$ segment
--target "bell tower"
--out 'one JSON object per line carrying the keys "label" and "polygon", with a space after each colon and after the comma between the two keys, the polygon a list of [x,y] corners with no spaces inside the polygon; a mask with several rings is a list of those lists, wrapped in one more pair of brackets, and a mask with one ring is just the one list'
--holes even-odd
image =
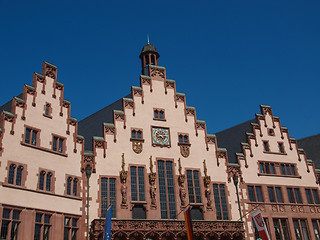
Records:
{"label": "bell tower", "polygon": [[158,59],[160,56],[155,47],[149,43],[149,40],[147,44],[142,49],[141,53],[139,57],[141,59],[142,73],[144,75],[149,75],[148,72],[148,65],[154,65],[158,66]]}

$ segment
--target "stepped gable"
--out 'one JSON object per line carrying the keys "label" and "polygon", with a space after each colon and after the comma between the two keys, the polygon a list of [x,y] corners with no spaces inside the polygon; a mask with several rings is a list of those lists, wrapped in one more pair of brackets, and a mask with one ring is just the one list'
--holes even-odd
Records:
{"label": "stepped gable", "polygon": [[[123,111],[123,99],[124,98],[122,98],[100,110],[85,118],[80,121],[79,122],[78,129],[79,135],[83,136],[85,139],[85,150],[90,151],[94,150],[93,149],[93,137],[96,136],[100,137],[104,137],[103,130],[103,123],[114,123],[114,118],[113,111],[116,110]],[[128,95],[124,97],[125,98],[132,98],[132,94],[128,94]]]}
{"label": "stepped gable", "polygon": [[[12,102],[12,100],[9,101],[3,105],[1,106],[0,107],[0,113],[3,111],[11,112]],[[22,93],[17,96],[16,97],[21,99],[22,97]]]}
{"label": "stepped gable", "polygon": [[307,137],[297,140],[298,142],[299,147],[304,149],[306,153],[308,159],[311,159],[314,163],[316,168],[319,169],[320,169],[320,134],[318,134],[311,136]]}
{"label": "stepped gable", "polygon": [[227,149],[228,153],[228,157],[229,163],[238,163],[237,156],[236,158],[236,153],[238,153],[242,152],[242,147],[241,142],[245,142],[247,141],[246,132],[252,132],[252,124],[250,123],[257,123],[256,119],[251,119],[253,120],[250,120],[235,126],[219,132],[214,134],[217,136],[218,142],[219,147],[223,147]]}

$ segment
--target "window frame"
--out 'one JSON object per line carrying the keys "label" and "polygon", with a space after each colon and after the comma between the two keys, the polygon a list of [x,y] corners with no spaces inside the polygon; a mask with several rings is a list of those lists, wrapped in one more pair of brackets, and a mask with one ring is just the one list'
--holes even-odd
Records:
{"label": "window frame", "polygon": [[[143,129],[141,128],[131,128],[131,134],[130,141],[139,141],[144,142],[143,133]],[[141,138],[138,138],[138,133],[141,132]]]}
{"label": "window frame", "polygon": [[[283,194],[281,186],[275,185],[269,185],[267,186],[268,196],[269,202],[276,203],[284,203]],[[269,189],[272,189],[272,191],[275,201],[271,201]],[[281,200],[280,202],[278,196],[277,191],[276,189],[280,189],[280,196]]]}
{"label": "window frame", "polygon": [[268,140],[263,140],[263,152],[266,153],[270,153],[271,152],[269,142]]}
{"label": "window frame", "polygon": [[284,143],[285,142],[277,142],[278,144],[279,153],[282,154],[286,154]]}
{"label": "window frame", "polygon": [[[30,125],[24,125],[24,132],[22,136],[23,140],[22,139],[22,143],[27,145],[30,146],[35,146],[39,147],[40,145],[40,134],[41,130],[37,128],[29,126]],[[33,145],[33,140],[34,132],[36,132],[35,142]],[[29,136],[27,139],[27,130],[30,130]],[[28,142],[27,140],[28,138]]]}
{"label": "window frame", "polygon": [[[0,212],[1,212],[0,221],[1,225],[0,226],[0,237],[1,237],[3,229],[3,224],[4,222],[8,223],[6,231],[6,238],[3,239],[11,239],[12,231],[13,231],[12,228],[13,224],[17,224],[17,230],[16,232],[17,240],[21,234],[19,234],[19,226],[21,222],[21,215],[22,209],[10,207],[3,206]],[[9,210],[9,217],[7,218],[4,217],[4,210]],[[19,212],[18,219],[14,219],[14,215],[12,214],[15,212]]]}
{"label": "window frame", "polygon": [[[27,165],[25,164],[20,163],[11,161],[8,161],[6,171],[7,169],[7,176],[5,179],[4,185],[5,184],[9,184],[10,186],[14,186],[21,187],[25,188],[25,184],[27,173]],[[19,178],[20,184],[17,184],[18,180],[18,169],[21,169],[21,177]],[[10,175],[13,174],[10,172],[11,166],[14,166],[13,175],[14,176]],[[12,177],[12,183],[11,180],[10,180]]]}
{"label": "window frame", "polygon": [[[319,193],[318,189],[316,188],[305,188],[306,200],[307,198],[307,204],[320,204]],[[307,190],[311,191],[310,192],[310,196],[308,197]],[[314,195],[316,194],[316,199]],[[310,200],[312,201],[309,201],[309,197],[310,197]],[[313,192],[316,191],[316,193]]]}
{"label": "window frame", "polygon": [[[39,240],[44,240],[44,230],[47,226],[49,230],[49,234],[47,239],[50,239],[51,235],[51,233],[50,229],[52,226],[51,220],[52,218],[52,214],[50,213],[45,212],[41,211],[36,211],[35,217],[35,221],[34,223],[35,227],[34,230],[38,224],[39,227],[40,225],[40,236]],[[41,218],[40,222],[37,222],[37,214],[41,214]],[[45,217],[48,216],[49,216],[49,223],[46,223],[45,221]],[[35,237],[35,230],[34,231],[34,239]]]}
{"label": "window frame", "polygon": [[[51,149],[54,152],[61,154],[65,154],[66,152],[66,138],[55,134],[52,134]],[[61,144],[61,140],[62,142],[62,147]],[[57,139],[56,141],[54,140]],[[61,152],[60,150],[61,147]]]}
{"label": "window frame", "polygon": [[[289,186],[286,187],[287,190],[288,200],[290,204],[303,204],[303,202],[301,192],[299,187]],[[290,198],[288,189],[292,189],[291,190],[293,194],[293,198],[294,202],[290,202]],[[295,190],[298,190],[298,199],[297,196],[297,191]],[[300,199],[299,200],[299,201],[296,200]]]}
{"label": "window frame", "polygon": [[[272,221],[275,229],[275,233],[276,235],[276,231],[275,220],[278,223],[280,231],[281,236],[281,240],[283,240],[291,239],[290,225],[288,219],[289,218],[272,218]],[[285,236],[283,222],[281,221],[285,221],[286,222],[286,226],[285,227],[287,231],[286,235]],[[288,238],[286,239],[286,237],[290,237]]]}
{"label": "window frame", "polygon": [[47,117],[52,119],[52,108],[51,103],[47,102],[46,103],[44,106],[44,111],[43,116]]}
{"label": "window frame", "polygon": [[[162,121],[166,121],[165,110],[166,109],[160,108],[153,108],[153,120]],[[160,113],[161,114],[162,112],[162,119],[161,117]],[[157,112],[157,117],[156,115]]]}
{"label": "window frame", "polygon": [[[259,203],[260,202],[265,202],[265,196],[262,195],[264,195],[263,192],[264,192],[263,190],[263,186],[259,185],[254,185],[248,184],[250,185],[247,185],[248,194],[248,198],[250,202],[255,202]],[[256,188],[260,188],[261,190],[261,195],[262,201],[258,201],[258,196]],[[254,196],[252,197],[254,197],[254,201],[251,200],[250,197],[250,192],[249,187],[252,187],[253,188],[253,192]]]}
{"label": "window frame", "polygon": [[[193,169],[189,168],[191,169],[186,169],[185,175],[186,177],[188,193],[189,204],[192,205],[202,205],[202,194],[203,190],[201,185],[200,182],[201,174],[199,169]],[[191,182],[192,180],[191,186],[189,185],[190,181],[190,180],[187,173],[191,172]],[[197,172],[198,176],[197,182],[195,180],[194,172]],[[193,196],[193,201],[191,201],[191,196]],[[192,195],[190,192],[192,189]],[[197,183],[199,186],[196,186]],[[197,189],[199,190],[196,190]]]}
{"label": "window frame", "polygon": [[[130,180],[131,198],[131,202],[138,203],[147,203],[146,200],[146,173],[145,166],[143,165],[129,165],[130,173]],[[134,168],[136,169],[136,179],[137,199],[135,200],[133,200],[132,184],[132,173],[131,169]],[[143,199],[141,200],[140,192],[141,192],[140,183],[139,169],[143,168],[143,175],[142,173],[143,178]]]}
{"label": "window frame", "polygon": [[[79,198],[80,196],[80,185],[81,177],[72,175],[66,174],[65,179],[65,190],[64,195],[71,197]],[[77,186],[76,190],[76,194],[75,196],[74,189],[74,181],[78,182],[77,183],[76,186]],[[69,187],[68,185],[69,179],[70,181],[70,193],[69,195],[68,188]]]}
{"label": "window frame", "polygon": [[312,239],[310,238],[311,236],[309,226],[307,218],[294,218],[292,219],[295,235],[297,238],[297,234],[295,222],[297,221],[298,225],[298,229],[300,234],[301,234],[301,239],[305,239],[303,229],[301,223],[301,221],[304,221],[306,227],[307,235],[308,239]]}
{"label": "window frame", "polygon": [[[51,170],[45,169],[40,168],[39,171],[38,175],[37,173],[38,179],[37,190],[43,192],[49,192],[54,193],[55,191],[55,172]],[[52,175],[51,176],[50,184],[50,188],[48,191],[47,188],[48,174]],[[43,175],[43,187],[41,190],[40,185],[40,181],[41,173],[45,173]]]}
{"label": "window frame", "polygon": [[[216,210],[216,216],[217,220],[230,220],[230,217],[231,215],[229,211],[230,209],[228,198],[228,193],[227,185],[224,183],[218,182],[214,182],[212,183],[213,191],[213,198]],[[214,184],[218,186],[219,202],[217,203],[216,200]],[[220,209],[221,219],[218,218],[218,214],[217,205],[218,203]],[[224,196],[226,203],[226,209],[223,209],[223,203],[222,199]],[[223,185],[225,194],[226,195],[222,196],[221,191],[221,185]],[[225,211],[227,215],[227,216],[224,215]]]}
{"label": "window frame", "polygon": [[[111,204],[112,206],[112,218],[116,218],[117,217],[117,213],[116,208],[118,200],[117,197],[118,197],[117,190],[117,186],[118,178],[114,176],[104,175],[100,175],[99,180],[99,192],[98,196],[99,206],[99,217],[103,218],[109,205]],[[103,200],[102,197],[103,192],[102,191],[102,181],[103,179],[107,179],[106,198],[106,202],[104,203],[101,201]],[[114,182],[114,186],[115,190],[114,191],[114,195],[113,199],[111,199],[110,194],[110,188],[111,184],[110,182],[111,178]],[[106,205],[105,207],[102,205]]]}
{"label": "window frame", "polygon": [[[178,146],[183,145],[191,146],[190,141],[189,135],[188,133],[184,133],[178,132],[177,137],[178,135]],[[182,139],[182,141],[180,141],[180,136]],[[187,141],[185,141],[185,138],[187,138]]]}
{"label": "window frame", "polygon": [[[73,240],[72,238],[72,234],[75,229],[76,233],[76,238],[74,239],[78,239],[79,233],[78,235],[79,229],[79,223],[80,217],[76,217],[69,215],[64,215],[63,230],[63,240]],[[67,229],[68,233],[68,237],[66,239],[65,233]],[[73,220],[76,220],[76,226],[73,225]],[[66,218],[69,218],[69,220],[68,224],[66,224]]]}

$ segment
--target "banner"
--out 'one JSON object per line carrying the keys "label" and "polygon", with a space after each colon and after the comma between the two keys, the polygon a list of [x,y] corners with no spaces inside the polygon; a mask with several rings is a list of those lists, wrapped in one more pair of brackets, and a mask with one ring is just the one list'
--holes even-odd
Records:
{"label": "banner", "polygon": [[185,223],[186,225],[187,236],[188,240],[193,240],[193,232],[191,218],[190,210],[190,206],[191,205],[187,206],[183,212],[184,212]]}
{"label": "banner", "polygon": [[260,237],[263,240],[271,240],[270,236],[269,236],[267,228],[263,218],[260,210],[259,209],[251,213],[252,218],[254,221],[255,225],[258,230]]}
{"label": "banner", "polygon": [[106,212],[105,221],[104,231],[103,236],[103,240],[111,240],[111,226],[112,210],[112,206],[110,205]]}

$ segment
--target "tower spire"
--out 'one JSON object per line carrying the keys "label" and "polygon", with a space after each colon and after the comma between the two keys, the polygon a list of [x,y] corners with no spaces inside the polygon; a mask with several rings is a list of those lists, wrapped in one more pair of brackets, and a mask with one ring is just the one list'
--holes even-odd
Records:
{"label": "tower spire", "polygon": [[142,49],[140,56],[139,56],[141,60],[142,72],[143,75],[149,75],[148,70],[148,66],[150,65],[154,65],[158,66],[158,59],[160,56],[155,47],[151,44],[150,43],[149,34],[147,34],[147,43]]}

